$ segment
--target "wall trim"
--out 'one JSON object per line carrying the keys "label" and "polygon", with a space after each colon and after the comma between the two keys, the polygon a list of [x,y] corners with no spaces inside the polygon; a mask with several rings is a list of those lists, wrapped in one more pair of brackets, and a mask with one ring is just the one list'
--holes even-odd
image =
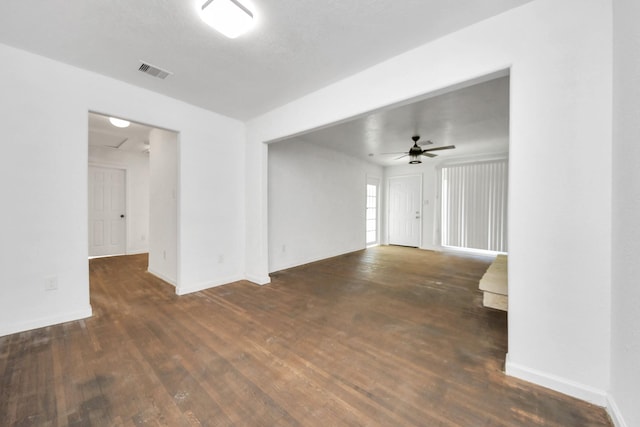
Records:
{"label": "wall trim", "polygon": [[612,420],[615,427],[628,427],[628,425],[625,421],[620,410],[615,401],[615,400],[611,394],[607,394],[607,404],[606,408],[609,415]]}
{"label": "wall trim", "polygon": [[211,282],[206,282],[198,283],[193,285],[185,286],[180,286],[176,287],[176,295],[184,295],[224,285],[239,281],[244,279],[244,277],[240,275],[236,275],[227,278]]}
{"label": "wall trim", "polygon": [[512,376],[527,381],[559,392],[594,404],[603,407],[607,407],[607,393],[602,390],[561,377],[521,365],[515,363],[510,360],[509,354],[506,355],[505,370],[506,375]]}
{"label": "wall trim", "polygon": [[427,251],[438,252],[443,252],[442,246],[436,245],[423,245],[418,248],[418,249]]}
{"label": "wall trim", "polygon": [[250,274],[246,274],[244,279],[255,284],[260,286],[265,285],[271,283],[271,279],[270,276],[255,276]]}
{"label": "wall trim", "polygon": [[[349,249],[345,251],[336,254],[328,255],[323,255],[306,260],[287,264],[281,267],[278,267],[270,271],[269,273],[285,270],[305,265],[314,263],[320,261],[326,260],[348,254],[361,251],[366,249],[366,245],[362,247],[355,249]],[[252,281],[254,280],[246,279]]]}
{"label": "wall trim", "polygon": [[59,324],[88,318],[92,316],[92,307],[89,305],[83,309],[57,314],[53,316],[49,316],[18,323],[6,325],[2,325],[0,328],[0,336],[9,335]]}
{"label": "wall trim", "polygon": [[135,255],[146,254],[149,252],[148,248],[137,248],[139,249],[129,250],[127,248],[127,251],[125,255]]}
{"label": "wall trim", "polygon": [[162,280],[175,287],[177,287],[175,280],[171,279],[164,275],[150,268],[147,268],[147,271],[151,274]]}

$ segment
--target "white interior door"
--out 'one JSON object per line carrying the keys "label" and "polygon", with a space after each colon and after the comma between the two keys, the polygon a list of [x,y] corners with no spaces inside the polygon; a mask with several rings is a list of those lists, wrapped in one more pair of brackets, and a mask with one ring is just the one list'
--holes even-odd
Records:
{"label": "white interior door", "polygon": [[417,175],[395,177],[389,178],[389,244],[416,247],[420,246],[421,225],[422,189],[422,181],[421,176]]}
{"label": "white interior door", "polygon": [[89,256],[104,256],[125,254],[126,250],[125,185],[125,170],[90,166],[89,173]]}

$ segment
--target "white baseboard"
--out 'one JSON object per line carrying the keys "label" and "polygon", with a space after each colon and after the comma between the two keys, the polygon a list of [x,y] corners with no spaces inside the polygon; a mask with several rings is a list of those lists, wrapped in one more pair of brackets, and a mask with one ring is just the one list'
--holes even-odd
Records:
{"label": "white baseboard", "polygon": [[164,281],[174,286],[174,287],[178,287],[177,286],[174,280],[169,278],[158,272],[150,268],[148,268],[147,271],[151,274]]}
{"label": "white baseboard", "polygon": [[245,275],[244,280],[246,280],[258,285],[265,285],[271,283],[271,279],[270,276],[261,276]]}
{"label": "white baseboard", "polygon": [[77,320],[84,319],[92,316],[92,309],[90,305],[85,308],[80,310],[57,314],[53,316],[49,316],[22,322],[18,322],[13,324],[5,325],[0,325],[0,336],[3,336],[40,328]]}
{"label": "white baseboard", "polygon": [[429,251],[440,252],[443,250],[442,246],[438,245],[421,245],[419,248],[419,249]]}
{"label": "white baseboard", "polygon": [[211,282],[206,282],[185,286],[180,286],[176,287],[176,295],[184,295],[223,285],[242,280],[244,280],[243,276],[238,275],[229,277],[219,280]]}
{"label": "white baseboard", "polygon": [[[270,269],[270,272],[274,272],[302,266],[316,262],[325,260],[360,251],[366,249],[366,247],[362,247],[360,248],[350,249],[339,253],[323,255],[299,260],[289,263],[280,265]],[[254,280],[246,279],[252,281]]]}
{"label": "white baseboard", "polygon": [[127,255],[134,255],[145,254],[149,252],[148,248],[141,248],[137,249],[127,249],[126,254]]}
{"label": "white baseboard", "polygon": [[628,427],[628,425],[625,421],[620,410],[612,396],[608,394],[607,399],[607,411],[614,424],[615,427]]}
{"label": "white baseboard", "polygon": [[508,354],[507,354],[505,366],[505,370],[506,374],[562,393],[594,404],[603,407],[607,407],[607,394],[605,391],[598,389],[560,377],[511,362]]}

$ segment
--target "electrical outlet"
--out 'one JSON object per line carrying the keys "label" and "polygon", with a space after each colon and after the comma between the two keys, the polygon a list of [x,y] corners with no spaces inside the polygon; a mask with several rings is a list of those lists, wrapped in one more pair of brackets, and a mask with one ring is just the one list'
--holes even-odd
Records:
{"label": "electrical outlet", "polygon": [[45,277],[45,289],[46,291],[50,291],[57,290],[58,288],[58,278],[55,276],[48,276],[50,277]]}
{"label": "electrical outlet", "polygon": [[166,250],[163,250],[163,259],[166,260]]}

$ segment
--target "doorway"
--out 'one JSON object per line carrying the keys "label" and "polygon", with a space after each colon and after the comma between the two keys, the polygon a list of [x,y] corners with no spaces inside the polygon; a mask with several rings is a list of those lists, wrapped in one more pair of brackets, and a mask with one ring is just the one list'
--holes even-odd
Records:
{"label": "doorway", "polygon": [[422,206],[422,175],[408,175],[389,178],[389,201],[388,222],[389,244],[414,247],[419,247],[421,242]]}
{"label": "doorway", "polygon": [[[102,256],[149,254],[148,271],[176,287],[178,280],[178,229],[177,225],[178,187],[178,133],[172,131],[96,113],[89,112],[88,159],[88,179],[89,257]],[[101,208],[112,211],[108,216]]]}

